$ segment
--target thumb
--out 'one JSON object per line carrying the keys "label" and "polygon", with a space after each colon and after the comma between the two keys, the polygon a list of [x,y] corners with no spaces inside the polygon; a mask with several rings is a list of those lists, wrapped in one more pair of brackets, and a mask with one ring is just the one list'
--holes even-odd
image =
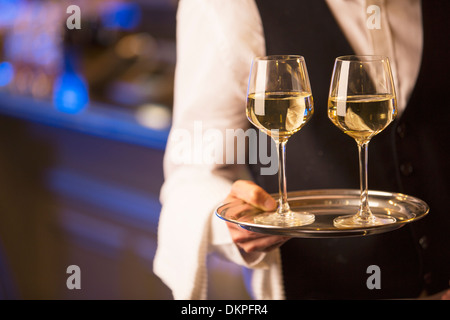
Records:
{"label": "thumb", "polygon": [[245,180],[239,180],[232,184],[231,196],[242,200],[254,206],[266,211],[272,210],[276,209],[277,204],[276,200],[272,197],[262,188],[253,182]]}

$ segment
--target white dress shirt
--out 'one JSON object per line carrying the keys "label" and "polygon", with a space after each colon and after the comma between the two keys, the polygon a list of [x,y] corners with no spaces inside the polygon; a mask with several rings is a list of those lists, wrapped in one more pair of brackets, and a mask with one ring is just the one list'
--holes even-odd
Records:
{"label": "white dress shirt", "polygon": [[[154,271],[172,291],[175,299],[206,299],[208,282],[206,262],[208,253],[218,253],[227,259],[250,270],[250,292],[255,299],[284,299],[280,253],[278,249],[267,253],[245,254],[232,242],[226,223],[213,215],[214,210],[228,195],[232,182],[238,179],[251,179],[245,165],[225,165],[195,161],[196,154],[189,161],[179,161],[180,133],[188,133],[194,138],[197,121],[201,121],[201,130],[218,129],[225,133],[226,129],[249,128],[249,123],[245,114],[246,93],[250,66],[253,57],[266,54],[262,23],[254,0],[180,0],[177,16],[177,65],[175,77],[175,89],[173,122],[164,160],[165,182],[161,191],[162,208],[158,234],[158,246],[154,261]],[[358,54],[381,54],[389,56],[397,89],[399,115],[403,109],[412,91],[419,71],[422,47],[422,34],[420,0],[377,1],[373,0],[327,0],[328,5],[354,50]],[[371,30],[367,28],[367,6],[374,4],[380,7],[381,29]],[[383,31],[383,36],[379,36],[375,31]],[[289,52],[288,54],[301,54],[301,52]]]}

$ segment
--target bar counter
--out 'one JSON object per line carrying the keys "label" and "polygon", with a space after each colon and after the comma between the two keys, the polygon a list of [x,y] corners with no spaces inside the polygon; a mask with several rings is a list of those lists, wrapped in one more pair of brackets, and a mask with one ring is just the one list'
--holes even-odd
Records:
{"label": "bar counter", "polygon": [[[152,262],[156,247],[156,232],[160,208],[159,191],[163,181],[162,160],[169,128],[158,130],[148,128],[140,124],[132,112],[111,106],[93,103],[77,114],[69,114],[56,110],[50,102],[0,92],[0,201],[1,205],[0,222],[0,292],[3,298],[34,299],[171,299],[169,291],[152,272]],[[81,290],[69,290],[66,285],[69,275],[66,271],[70,265],[78,265],[81,271]]]}

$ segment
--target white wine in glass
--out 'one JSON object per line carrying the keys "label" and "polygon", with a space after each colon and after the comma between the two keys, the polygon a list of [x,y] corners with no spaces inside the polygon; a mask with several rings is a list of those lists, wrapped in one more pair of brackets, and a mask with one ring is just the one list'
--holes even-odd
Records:
{"label": "white wine in glass", "polygon": [[247,116],[249,121],[272,138],[277,147],[279,161],[278,166],[279,194],[278,207],[275,212],[267,212],[255,218],[255,223],[286,227],[293,227],[311,224],[315,219],[315,215],[304,212],[295,212],[290,208],[287,197],[285,165],[286,151],[286,144],[290,136],[300,130],[309,120],[313,114],[313,101],[309,79],[304,58],[296,55],[271,56],[258,57],[253,60],[250,76],[247,97]]}
{"label": "white wine in glass", "polygon": [[378,95],[348,96],[345,101],[337,98],[329,98],[328,113],[330,119],[337,127],[356,140],[361,142],[368,141],[374,136],[386,128],[392,121],[395,117],[396,112],[395,103],[395,96],[391,94],[382,94]]}
{"label": "white wine in glass", "polygon": [[328,117],[337,127],[356,141],[359,153],[360,179],[361,197],[359,210],[356,214],[334,218],[334,225],[339,228],[347,228],[376,226],[395,223],[396,219],[388,214],[382,215],[374,215],[369,208],[367,171],[368,157],[368,146],[371,139],[387,127],[395,118],[397,114],[395,90],[388,58],[383,56],[344,56],[336,58],[330,88],[328,103]]}
{"label": "white wine in glass", "polygon": [[[263,94],[250,94],[248,97],[247,113],[250,121],[261,130],[275,139],[280,140],[287,140],[293,134],[299,130],[309,120],[313,113],[313,102],[311,93],[288,92],[286,93],[280,92],[267,92]],[[264,106],[264,113],[257,110],[258,106]]]}

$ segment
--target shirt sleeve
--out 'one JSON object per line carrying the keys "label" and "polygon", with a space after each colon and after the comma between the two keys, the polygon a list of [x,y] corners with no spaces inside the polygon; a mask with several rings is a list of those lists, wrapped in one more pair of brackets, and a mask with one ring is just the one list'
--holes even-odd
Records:
{"label": "shirt sleeve", "polygon": [[228,194],[234,180],[250,177],[245,165],[227,164],[223,160],[228,130],[245,129],[250,126],[245,114],[246,89],[252,57],[264,54],[265,46],[259,14],[252,0],[223,1],[219,0],[180,0],[177,14],[177,64],[175,78],[174,115],[164,160],[165,181],[161,193],[162,208],[158,230],[158,245],[154,261],[154,272],[172,289],[175,299],[202,299],[206,297],[206,256],[209,250],[216,250],[234,262],[248,266],[257,266],[263,256],[243,256],[233,243],[224,222],[213,216],[214,210]]}

